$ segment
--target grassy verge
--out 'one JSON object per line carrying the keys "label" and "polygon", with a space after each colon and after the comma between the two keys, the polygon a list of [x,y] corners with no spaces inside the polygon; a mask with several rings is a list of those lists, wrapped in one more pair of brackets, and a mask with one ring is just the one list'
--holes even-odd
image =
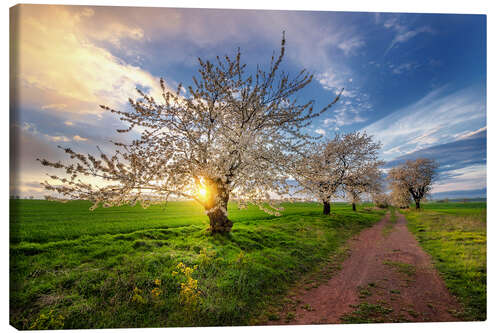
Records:
{"label": "grassy verge", "polygon": [[256,316],[250,321],[250,325],[264,325],[270,322],[284,319],[285,323],[289,323],[295,318],[295,314],[299,306],[307,311],[314,311],[310,304],[301,304],[299,296],[303,290],[308,291],[317,288],[326,283],[342,268],[342,263],[349,255],[349,250],[348,245],[344,244],[335,248],[329,258],[323,260],[306,273],[304,274],[291,285],[286,293],[281,295],[276,295],[268,304],[267,310],[261,312],[260,316]]}
{"label": "grassy verge", "polygon": [[75,202],[63,204],[40,201],[18,201],[11,204],[10,295],[10,322],[18,329],[95,328],[236,325],[247,325],[264,310],[276,295],[282,295],[292,283],[330,257],[351,236],[380,219],[385,212],[363,208],[353,213],[349,205],[334,204],[332,216],[322,216],[320,206],[315,204],[287,204],[282,217],[267,216],[254,207],[240,211],[231,204],[228,215],[236,222],[232,233],[226,237],[209,237],[205,231],[208,221],[200,210],[186,208],[189,203],[172,203],[164,212],[162,207],[154,207],[145,211],[135,207],[104,209],[88,212],[89,203]]}
{"label": "grassy verge", "polygon": [[393,321],[389,316],[393,311],[393,309],[383,302],[379,302],[375,304],[364,302],[360,303],[360,304],[352,306],[354,311],[348,314],[344,315],[341,319],[343,323],[352,324],[375,323],[388,323]]}
{"label": "grassy verge", "polygon": [[385,237],[386,237],[392,232],[397,221],[397,217],[395,214],[395,208],[392,206],[389,207],[390,211],[390,218],[388,222],[384,227],[382,231],[384,236]]}
{"label": "grassy verge", "polygon": [[432,256],[435,266],[442,275],[449,290],[458,297],[464,306],[464,311],[460,316],[465,320],[486,320],[486,203],[460,203],[434,204],[430,203],[425,205],[423,209],[419,212],[412,210],[404,212],[408,221],[408,226],[417,238],[424,249]]}

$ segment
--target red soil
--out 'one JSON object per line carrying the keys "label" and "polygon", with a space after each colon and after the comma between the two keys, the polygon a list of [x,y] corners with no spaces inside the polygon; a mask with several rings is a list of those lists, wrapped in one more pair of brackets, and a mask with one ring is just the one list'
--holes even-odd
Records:
{"label": "red soil", "polygon": [[405,218],[398,213],[396,224],[389,222],[389,215],[372,227],[363,231],[359,235],[348,242],[350,256],[344,261],[340,270],[331,277],[329,281],[313,289],[306,290],[303,286],[292,291],[289,302],[284,308],[278,321],[269,321],[267,325],[286,324],[292,325],[309,324],[322,324],[343,323],[342,317],[349,314],[353,315],[357,305],[364,303],[379,305],[388,310],[385,314],[375,313],[367,315],[370,320],[382,322],[418,322],[425,321],[438,322],[459,320],[451,314],[461,311],[459,303],[449,292],[439,274],[433,266],[429,255],[422,250],[417,241],[407,228]]}

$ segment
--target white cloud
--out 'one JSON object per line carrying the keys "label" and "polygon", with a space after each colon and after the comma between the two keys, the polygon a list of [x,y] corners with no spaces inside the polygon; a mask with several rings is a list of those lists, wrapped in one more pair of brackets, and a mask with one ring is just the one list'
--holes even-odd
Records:
{"label": "white cloud", "polygon": [[64,124],[68,126],[74,126],[74,123],[70,121],[65,121]]}
{"label": "white cloud", "polygon": [[73,140],[76,141],[86,141],[89,139],[79,136],[80,135],[75,135],[74,137],[73,135]]}
{"label": "white cloud", "polygon": [[326,133],[324,129],[316,129],[315,132],[316,133],[324,136]]}
{"label": "white cloud", "polygon": [[61,104],[54,104],[44,105],[40,108],[43,110],[63,110],[67,108],[67,105],[65,104],[59,103]]}
{"label": "white cloud", "polygon": [[401,155],[431,146],[437,143],[442,144],[456,140],[456,134],[470,129],[485,126],[486,116],[484,96],[474,88],[469,88],[446,94],[446,88],[441,88],[433,91],[418,101],[406,107],[393,111],[391,114],[364,128],[368,133],[372,134],[383,143],[383,159],[390,160]]}
{"label": "white cloud", "polygon": [[459,169],[443,173],[442,175],[447,177],[442,181],[437,181],[432,190],[433,193],[452,191],[462,191],[480,189],[487,187],[486,167],[485,163],[480,165],[474,165]]}
{"label": "white cloud", "polygon": [[458,141],[459,140],[465,139],[481,132],[485,131],[488,128],[485,126],[483,127],[478,129],[474,131],[466,131],[458,134],[453,137],[456,137]]}
{"label": "white cloud", "polygon": [[419,65],[414,63],[404,63],[393,68],[392,72],[395,74],[403,74],[404,72],[408,72],[415,69],[419,67]]}
{"label": "white cloud", "polygon": [[[356,95],[354,91],[350,89],[344,89],[342,93],[342,97],[347,98],[345,97],[352,98],[356,96]],[[339,91],[338,91],[339,93],[341,92]]]}
{"label": "white cloud", "polygon": [[407,30],[403,29],[402,31],[398,31],[391,45],[392,46],[393,46],[397,43],[403,43],[407,41],[421,33],[427,32],[428,33],[432,33],[433,31],[430,27],[424,26],[425,27],[421,27],[414,30]]}
{"label": "white cloud", "polygon": [[[134,97],[136,86],[148,87],[156,97],[160,97],[159,88],[159,79],[138,67],[127,64],[104,49],[90,42],[88,34],[82,30],[82,24],[93,15],[89,10],[75,12],[65,6],[30,6],[20,5],[18,13],[22,26],[17,35],[18,48],[24,50],[17,55],[18,71],[13,79],[18,89],[21,103],[47,110],[80,114],[101,112],[97,105],[106,104],[116,107],[126,104],[129,97]],[[140,37],[140,33],[124,32],[126,28],[116,28],[120,25],[111,25],[109,34],[115,33],[118,39],[123,35]]]}
{"label": "white cloud", "polygon": [[357,49],[358,49],[365,45],[365,42],[358,37],[355,37],[350,39],[342,41],[338,46],[345,54],[346,55],[351,55],[355,53]]}
{"label": "white cloud", "polygon": [[[321,120],[325,126],[333,125],[336,130],[343,126],[345,126],[363,122],[367,120],[366,116],[363,115],[367,112],[370,112],[373,108],[372,104],[369,101],[370,98],[368,94],[362,92],[358,89],[354,88],[344,89],[338,105],[334,109],[329,112],[327,117]],[[334,90],[336,94],[341,92],[338,87],[341,80],[331,73],[323,73],[321,81],[328,90]]]}
{"label": "white cloud", "polygon": [[94,30],[89,31],[89,37],[94,38],[95,40],[108,42],[112,44],[116,47],[121,48],[122,46],[122,41],[125,39],[132,39],[138,41],[144,39],[144,31],[140,28],[132,28],[126,25],[119,22],[113,22],[107,25],[106,29],[102,29]]}
{"label": "white cloud", "polygon": [[65,136],[53,136],[46,134],[43,135],[47,138],[47,140],[54,142],[68,142],[72,140]]}
{"label": "white cloud", "polygon": [[332,123],[335,123],[336,120],[333,118],[327,118],[323,120],[324,125],[328,125]]}
{"label": "white cloud", "polygon": [[319,74],[315,77],[324,90],[332,91],[336,94],[339,94],[342,90],[342,95],[340,101],[343,102],[347,98],[354,98],[356,95],[355,88],[352,87],[353,78],[348,78],[341,74],[335,73],[331,70],[328,70]]}
{"label": "white cloud", "polygon": [[343,107],[334,111],[334,117],[331,117],[323,119],[323,124],[326,126],[333,124],[338,128],[344,126],[362,122],[366,121],[365,117],[360,116],[358,111],[351,106]]}
{"label": "white cloud", "polygon": [[391,49],[399,44],[404,43],[422,33],[434,33],[434,30],[427,26],[423,26],[414,28],[410,28],[410,27],[400,22],[398,16],[393,16],[383,22],[383,26],[387,29],[395,30],[396,33],[388,48],[386,49],[385,54],[387,54]]}
{"label": "white cloud", "polygon": [[324,89],[327,90],[333,91],[334,90],[338,90],[342,88],[345,82],[346,81],[339,77],[339,75],[329,70],[330,71],[323,72],[317,75],[317,79]]}

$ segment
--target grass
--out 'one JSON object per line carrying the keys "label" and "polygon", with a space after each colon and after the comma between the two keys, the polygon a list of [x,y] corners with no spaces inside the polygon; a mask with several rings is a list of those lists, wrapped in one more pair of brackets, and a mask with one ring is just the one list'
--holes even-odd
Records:
{"label": "grass", "polygon": [[394,261],[384,261],[383,264],[394,268],[400,273],[407,275],[408,277],[412,277],[416,274],[416,270],[415,266],[407,263]]}
{"label": "grass", "polygon": [[341,318],[342,322],[347,323],[353,324],[360,323],[382,323],[393,322],[388,315],[392,313],[393,309],[389,307],[382,303],[370,304],[372,303],[363,302],[359,304],[352,307],[356,310],[350,313],[345,315]]}
{"label": "grass", "polygon": [[385,238],[386,237],[392,232],[397,221],[397,217],[395,214],[395,208],[392,206],[389,207],[390,211],[390,216],[389,221],[384,227],[382,231],[382,232]]}
{"label": "grass", "polygon": [[368,297],[372,295],[372,293],[369,287],[358,287],[358,290],[359,298],[364,298]]}
{"label": "grass", "polygon": [[231,235],[211,237],[206,232],[208,221],[201,209],[189,202],[170,202],[167,208],[155,206],[145,210],[139,207],[100,208],[92,212],[88,211],[89,202],[70,202],[66,204],[34,200],[11,200],[10,227],[10,323],[18,329],[99,328],[237,325],[246,325],[268,308],[268,304],[279,295],[283,295],[289,286],[339,251],[348,238],[379,220],[385,212],[364,207],[353,213],[349,204],[333,204],[332,216],[323,216],[320,205],[307,203],[285,204],[285,213],[281,217],[270,216],[253,207],[240,211],[231,203],[229,207],[229,216],[235,223]]}
{"label": "grass", "polygon": [[424,204],[420,212],[413,210],[404,212],[408,221],[408,227],[414,234],[423,248],[432,256],[435,266],[442,275],[449,290],[456,295],[464,306],[464,310],[460,317],[465,320],[486,320],[486,202],[472,202],[470,203],[430,203]]}
{"label": "grass", "polygon": [[[89,211],[90,203],[83,201],[76,201],[65,204],[57,202],[41,200],[10,200],[10,219],[11,223],[10,234],[11,242],[16,243],[23,241],[28,242],[42,242],[77,239],[83,236],[97,236],[105,234],[118,234],[166,227],[170,228],[195,225],[206,225],[207,220],[201,206],[193,202],[171,202],[167,206],[157,205],[144,209],[139,205],[132,207],[128,206],[107,208]],[[235,204],[230,204],[230,217],[235,224],[244,223],[254,220],[261,221],[276,218],[254,207],[245,210],[238,210]],[[318,212],[316,205],[298,203],[293,205],[285,204],[286,208],[283,216],[300,216]],[[333,204],[334,208],[339,204]]]}

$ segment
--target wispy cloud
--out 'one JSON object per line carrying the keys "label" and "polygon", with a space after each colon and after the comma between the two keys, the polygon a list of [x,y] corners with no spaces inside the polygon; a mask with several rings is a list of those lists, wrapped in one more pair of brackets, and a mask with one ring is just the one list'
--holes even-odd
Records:
{"label": "wispy cloud", "polygon": [[45,134],[45,136],[49,141],[56,142],[69,142],[72,140],[65,136],[54,136],[47,134]]}
{"label": "wispy cloud", "polygon": [[54,161],[61,160],[63,153],[55,147],[55,144],[48,140],[48,138],[37,132],[33,125],[26,123],[21,126],[12,124],[10,130],[12,138],[10,143],[11,147],[10,152],[10,182],[14,187],[18,186],[20,181],[36,181],[40,182],[46,176],[40,169],[40,163],[35,159],[45,157]]}
{"label": "wispy cloud", "polygon": [[474,165],[459,169],[452,170],[443,174],[441,179],[437,181],[433,188],[432,192],[437,192],[460,191],[481,189],[487,187],[486,164],[482,164],[480,165]]}
{"label": "wispy cloud", "polygon": [[71,138],[66,135],[53,135],[46,133],[41,133],[38,129],[36,125],[32,123],[25,122],[20,128],[15,128],[13,129],[22,133],[28,133],[32,136],[44,139],[48,141],[57,143],[62,142],[69,142],[73,141],[80,142],[88,141],[88,138],[82,137],[79,135],[73,135]]}
{"label": "wispy cloud", "polygon": [[467,139],[477,135],[483,132],[486,132],[486,126],[483,127],[473,131],[466,131],[457,135],[456,136],[458,140]]}
{"label": "wispy cloud", "polygon": [[348,107],[341,107],[335,110],[333,116],[323,119],[323,125],[329,127],[333,125],[336,131],[343,126],[350,125],[366,121],[366,117],[365,119],[356,108],[350,106]]}
{"label": "wispy cloud", "polygon": [[[386,29],[390,29],[395,31],[395,36],[386,50],[385,53],[386,54],[393,48],[400,44],[404,43],[422,33],[434,33],[434,30],[428,26],[412,27],[406,25],[400,21],[399,15],[397,16],[393,16],[388,19],[384,21],[383,25]],[[380,23],[380,16],[378,20]]]}
{"label": "wispy cloud", "polygon": [[369,102],[370,96],[352,85],[353,80],[352,77],[344,76],[329,71],[320,74],[317,78],[318,82],[322,85],[323,89],[331,91],[338,95],[342,89],[344,89],[338,105],[330,114],[328,117],[322,120],[324,126],[329,126],[334,125],[336,130],[343,126],[350,125],[363,122],[367,120],[365,113],[372,111],[373,105]]}
{"label": "wispy cloud", "polygon": [[385,164],[385,168],[390,168],[403,163],[407,160],[419,158],[429,158],[435,160],[439,166],[438,170],[441,172],[446,172],[451,170],[464,168],[476,164],[486,164],[486,130],[476,131],[476,133],[465,138],[460,139],[448,143],[435,145],[401,156]]}
{"label": "wispy cloud", "polygon": [[475,88],[469,88],[451,93],[444,87],[435,90],[411,105],[395,111],[365,128],[367,132],[372,134],[383,143],[383,157],[387,160],[422,149],[438,143],[446,143],[456,140],[456,134],[465,131],[479,128],[485,126],[486,117],[485,104],[485,96]]}
{"label": "wispy cloud", "polygon": [[61,104],[54,104],[44,105],[40,108],[43,110],[63,110],[67,108],[68,106],[65,104],[59,103]]}
{"label": "wispy cloud", "polygon": [[418,158],[429,158],[434,160],[438,163],[437,178],[435,185],[433,189],[433,193],[444,192],[449,192],[462,191],[480,190],[486,187],[486,128],[471,132],[468,136],[449,143],[436,145],[401,156],[383,165],[387,170],[403,163],[407,160],[412,160]]}
{"label": "wispy cloud", "polygon": [[339,74],[329,70],[328,71],[320,73],[316,76],[317,81],[318,81],[325,90],[340,92],[340,89],[344,87],[347,81],[347,79],[346,78],[342,78]]}
{"label": "wispy cloud", "polygon": [[343,41],[339,43],[338,47],[346,54],[344,55],[349,55],[354,54],[357,50],[365,45],[365,42],[358,36],[355,37],[350,39],[348,39]]}
{"label": "wispy cloud", "polygon": [[[94,29],[88,29],[91,27],[86,28],[87,36],[90,38],[99,41],[107,42],[118,48],[122,48],[122,41],[129,39],[139,41],[145,38],[144,30],[139,27],[128,25],[126,23],[113,20],[105,22],[98,27],[94,27]],[[86,8],[81,12],[82,16],[89,17],[94,16],[95,12],[92,8]]]}
{"label": "wispy cloud", "polygon": [[[103,48],[90,42],[87,33],[83,30],[83,23],[93,15],[93,11],[87,8],[75,7],[71,9],[61,6],[30,6],[20,5],[18,13],[23,25],[17,36],[20,51],[16,58],[19,70],[13,78],[22,107],[28,107],[74,114],[97,113],[102,112],[97,105],[108,103],[115,107],[125,104],[130,96],[133,95],[137,86],[147,87],[155,96],[161,96],[159,92],[159,79],[141,68],[127,64]],[[111,25],[110,32],[119,40],[124,36],[130,37],[130,33],[116,33],[117,25]]]}
{"label": "wispy cloud", "polygon": [[418,64],[414,63],[404,63],[394,67],[392,71],[395,74],[402,74],[406,72],[409,72],[420,67]]}

